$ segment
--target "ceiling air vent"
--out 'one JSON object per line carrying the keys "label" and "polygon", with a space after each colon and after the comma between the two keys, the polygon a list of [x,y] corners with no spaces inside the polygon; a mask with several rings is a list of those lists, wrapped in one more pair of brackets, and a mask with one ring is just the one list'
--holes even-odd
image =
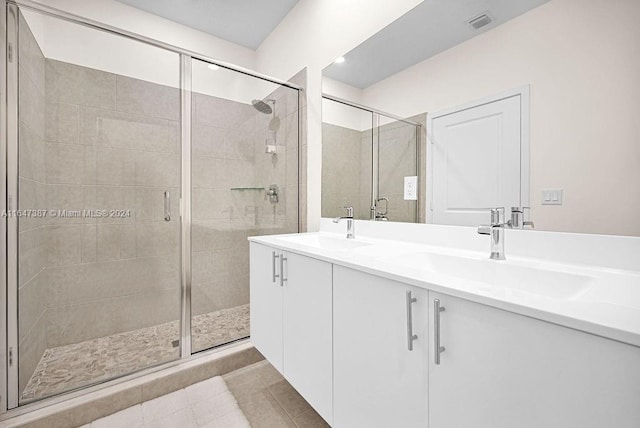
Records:
{"label": "ceiling air vent", "polygon": [[492,18],[486,13],[484,13],[480,15],[475,17],[468,21],[469,25],[470,25],[476,30],[477,30],[487,25],[492,22]]}

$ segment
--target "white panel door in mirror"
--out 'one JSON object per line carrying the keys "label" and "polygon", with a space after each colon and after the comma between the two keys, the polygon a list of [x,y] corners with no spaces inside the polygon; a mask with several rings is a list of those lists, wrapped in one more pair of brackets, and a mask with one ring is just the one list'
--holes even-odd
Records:
{"label": "white panel door in mirror", "polygon": [[495,101],[434,116],[432,123],[431,149],[432,183],[432,222],[438,224],[468,225],[473,226],[488,222],[489,218],[488,209],[494,207],[505,207],[508,213],[511,206],[520,206],[521,194],[521,96],[517,95]]}

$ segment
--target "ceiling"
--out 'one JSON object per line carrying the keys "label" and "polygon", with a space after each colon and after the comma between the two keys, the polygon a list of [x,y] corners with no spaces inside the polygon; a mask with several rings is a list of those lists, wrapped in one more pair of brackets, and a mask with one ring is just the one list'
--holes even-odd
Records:
{"label": "ceiling", "polygon": [[[324,75],[358,88],[364,89],[396,73],[450,48],[545,3],[550,0],[424,0],[422,3],[346,54],[344,63],[331,65],[324,70]],[[468,24],[469,20],[483,13],[487,12],[494,21],[477,31]]]}
{"label": "ceiling", "polygon": [[299,0],[152,0],[117,0],[117,1],[212,35],[255,50],[296,4]]}

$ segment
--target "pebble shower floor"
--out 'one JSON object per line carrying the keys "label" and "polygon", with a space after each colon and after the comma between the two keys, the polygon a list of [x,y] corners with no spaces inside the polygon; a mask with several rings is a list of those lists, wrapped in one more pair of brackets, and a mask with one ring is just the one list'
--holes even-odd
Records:
{"label": "pebble shower floor", "polygon": [[[37,399],[120,376],[179,358],[179,350],[175,341],[179,336],[179,321],[173,321],[168,323],[49,349],[45,351],[21,396],[23,400]],[[195,316],[192,321],[192,341],[193,349],[207,349],[249,336],[249,304]]]}

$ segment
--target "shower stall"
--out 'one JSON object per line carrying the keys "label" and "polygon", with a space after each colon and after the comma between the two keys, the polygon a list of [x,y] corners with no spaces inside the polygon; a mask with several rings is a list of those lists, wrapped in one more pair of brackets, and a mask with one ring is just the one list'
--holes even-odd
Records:
{"label": "shower stall", "polygon": [[[420,216],[425,207],[417,187],[423,185],[419,182],[421,167],[421,132],[425,129],[421,126],[426,120],[426,114],[406,119],[376,110],[325,94],[323,98],[322,159],[322,217],[337,217],[344,214],[343,206],[353,206],[354,217],[363,220],[409,222],[425,221]],[[405,188],[413,183],[413,195],[407,195]]]}
{"label": "shower stall", "polygon": [[184,50],[26,1],[7,1],[2,12],[3,40],[2,138],[3,196],[2,238],[7,249],[3,266],[2,340],[7,342],[1,390],[3,410],[99,383],[182,358],[199,352],[249,337],[249,269],[248,236],[299,231],[299,85],[278,81]]}

